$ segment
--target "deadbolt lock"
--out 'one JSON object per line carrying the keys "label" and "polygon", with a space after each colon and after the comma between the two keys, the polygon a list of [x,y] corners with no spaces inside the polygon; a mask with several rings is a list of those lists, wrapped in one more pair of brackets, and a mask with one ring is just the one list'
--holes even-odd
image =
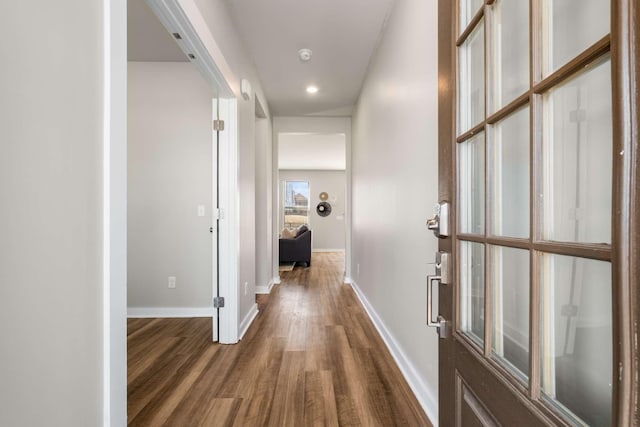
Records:
{"label": "deadbolt lock", "polygon": [[444,238],[450,236],[450,204],[447,202],[442,202],[437,204],[435,208],[435,212],[434,216],[426,220],[426,225],[428,229],[433,231],[435,236],[439,238]]}

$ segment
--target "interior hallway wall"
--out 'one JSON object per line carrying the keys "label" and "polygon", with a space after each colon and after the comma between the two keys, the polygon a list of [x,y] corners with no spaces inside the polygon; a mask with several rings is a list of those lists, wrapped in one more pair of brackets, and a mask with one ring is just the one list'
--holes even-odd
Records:
{"label": "interior hallway wall", "polygon": [[272,266],[272,259],[273,255],[271,242],[272,226],[272,175],[272,162],[271,125],[269,119],[256,117],[255,153],[255,177],[256,199],[255,211],[256,229],[256,291],[260,293],[266,293],[273,281]]}
{"label": "interior hallway wall", "polygon": [[[105,16],[104,2],[100,0],[62,1],[3,2],[0,17],[0,61],[3,65],[0,81],[0,233],[2,240],[0,257],[0,426],[98,426],[103,424],[103,363],[111,353],[103,353],[103,295],[104,290],[103,265],[103,121],[104,116],[103,27]],[[123,411],[126,395],[120,383],[125,374],[124,366],[112,372],[112,404],[114,426],[125,422]],[[106,330],[113,335],[112,348],[120,348],[124,341],[118,330]]]}
{"label": "interior hallway wall", "polygon": [[[194,65],[188,62],[128,62],[128,69],[128,260],[128,307],[133,308],[175,308],[180,307],[210,309],[213,285],[212,235],[209,231],[212,221],[213,172],[212,155],[214,135],[211,129],[213,91]],[[168,276],[176,277],[176,289],[168,288]],[[205,208],[204,216],[198,216],[198,205]]]}
{"label": "interior hallway wall", "polygon": [[[267,145],[271,145],[271,118],[257,71],[237,30],[225,0],[195,0],[195,3],[215,40],[233,75],[229,76],[231,88],[238,99],[239,165],[238,185],[240,190],[239,211],[239,228],[240,232],[239,253],[240,258],[238,295],[239,299],[238,321],[240,326],[240,334],[257,310],[255,299],[256,283],[256,252],[267,254],[264,248],[256,249],[256,185],[255,164],[256,160],[255,145],[256,141],[255,132],[261,132]],[[266,126],[256,128],[255,111],[255,96],[259,98],[267,116]],[[244,100],[240,91],[240,83],[243,78],[249,80],[254,92],[249,100]],[[261,215],[267,216],[266,209]],[[245,291],[245,281],[247,286]]]}
{"label": "interior hallway wall", "polygon": [[386,328],[398,349],[405,357],[405,370],[409,375],[414,390],[433,422],[437,423],[438,363],[438,340],[435,330],[426,326],[426,276],[433,273],[433,267],[426,264],[434,260],[437,247],[436,238],[425,228],[425,219],[431,215],[438,200],[438,166],[437,162],[438,114],[437,0],[397,0],[376,53],[372,59],[353,118],[352,174],[353,184],[353,232],[352,279]]}

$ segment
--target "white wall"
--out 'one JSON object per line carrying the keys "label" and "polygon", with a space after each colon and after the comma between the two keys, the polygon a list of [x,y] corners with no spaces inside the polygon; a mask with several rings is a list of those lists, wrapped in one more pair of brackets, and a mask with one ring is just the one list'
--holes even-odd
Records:
{"label": "white wall", "polygon": [[274,278],[272,273],[273,251],[271,242],[272,226],[272,167],[271,125],[269,119],[256,117],[255,153],[255,175],[256,197],[255,208],[256,230],[256,291],[261,292],[267,292]]}
{"label": "white wall", "polygon": [[[288,180],[307,181],[310,187],[310,199],[309,226],[313,231],[312,236],[313,250],[345,250],[346,191],[346,171],[302,170],[279,170],[280,188],[284,188],[284,182]],[[330,215],[322,218],[316,211],[317,204],[321,202],[318,194],[323,191],[329,194],[329,202],[333,208]],[[284,211],[280,205],[279,210],[279,230],[283,229]]]}
{"label": "white wall", "polygon": [[352,279],[375,311],[399,349],[406,356],[405,371],[410,373],[413,388],[432,421],[437,424],[438,340],[434,329],[426,327],[426,276],[434,270],[426,263],[434,260],[437,244],[436,239],[426,228],[423,221],[432,214],[434,204],[438,201],[437,126],[438,111],[437,106],[437,0],[397,0],[378,49],[371,62],[353,118],[352,173],[353,184]]}
{"label": "white wall", "polygon": [[[211,226],[213,179],[212,151],[214,146],[214,134],[211,128],[213,91],[192,63],[185,62],[128,62],[128,227],[128,307],[133,308],[162,307],[187,307],[194,308],[211,307],[213,283],[212,276],[213,259]],[[168,289],[168,276],[176,276],[176,289]],[[197,216],[199,204],[205,207],[205,217]]]}
{"label": "white wall", "polygon": [[[103,425],[103,363],[110,353],[106,347],[103,355],[103,340],[110,329],[103,327],[103,172],[103,121],[104,113],[103,80],[108,77],[103,72],[103,1],[91,0],[81,2],[64,0],[56,2],[4,2],[0,16],[0,61],[3,65],[0,87],[0,202],[2,208],[0,262],[0,335],[2,346],[0,353],[0,426],[58,426]],[[115,379],[126,373],[124,365],[121,372],[113,372]]]}
{"label": "white wall", "polygon": [[278,165],[280,170],[346,170],[346,143],[344,134],[288,133],[280,133],[278,139]]}
{"label": "white wall", "polygon": [[[226,76],[233,91],[238,99],[239,127],[239,186],[240,192],[239,219],[240,239],[239,298],[239,323],[255,309],[256,266],[256,218],[255,195],[256,188],[255,167],[255,134],[256,130],[255,111],[255,96],[258,96],[267,116],[267,125],[257,128],[262,134],[267,145],[271,146],[271,131],[270,116],[257,72],[231,17],[225,0],[194,0],[203,17],[232,74]],[[242,78],[249,80],[256,94],[248,102],[242,98],[239,85]],[[267,254],[266,248],[259,248],[260,253]],[[244,282],[248,283],[246,294],[244,290]],[[266,218],[267,208],[264,212]],[[266,220],[262,217],[259,221]]]}

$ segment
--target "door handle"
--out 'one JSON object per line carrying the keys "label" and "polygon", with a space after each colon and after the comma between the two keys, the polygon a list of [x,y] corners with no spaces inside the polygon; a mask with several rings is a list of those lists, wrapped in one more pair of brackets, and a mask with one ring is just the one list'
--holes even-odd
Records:
{"label": "door handle", "polygon": [[440,285],[445,285],[450,282],[450,275],[449,268],[450,254],[443,252],[436,252],[436,275],[427,275],[427,326],[437,328],[438,334],[440,338],[447,338],[449,335],[449,323],[443,316],[438,315],[436,319],[433,318],[433,285],[436,281]]}
{"label": "door handle", "polygon": [[427,278],[427,326],[432,327],[439,327],[439,320],[433,320],[433,283],[437,281],[437,282],[441,283],[441,279],[442,279],[440,275],[428,275]]}

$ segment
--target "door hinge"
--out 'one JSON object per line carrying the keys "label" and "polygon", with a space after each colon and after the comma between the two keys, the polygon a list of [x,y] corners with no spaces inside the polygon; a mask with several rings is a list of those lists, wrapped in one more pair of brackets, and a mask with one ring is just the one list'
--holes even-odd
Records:
{"label": "door hinge", "polygon": [[213,304],[214,308],[223,308],[225,304],[225,302],[224,297],[215,297],[213,300]]}
{"label": "door hinge", "polygon": [[218,119],[213,121],[213,130],[216,131],[224,131],[224,120],[220,120]]}
{"label": "door hinge", "polygon": [[221,209],[217,208],[214,208],[213,213],[214,219],[216,220],[220,220],[221,218]]}

